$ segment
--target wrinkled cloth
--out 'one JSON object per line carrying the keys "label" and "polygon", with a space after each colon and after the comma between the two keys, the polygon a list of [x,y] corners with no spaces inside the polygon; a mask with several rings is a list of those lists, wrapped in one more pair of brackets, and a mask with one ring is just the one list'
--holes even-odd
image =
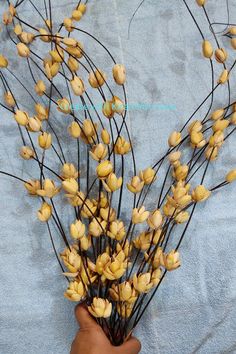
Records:
{"label": "wrinkled cloth", "polygon": [[[128,74],[127,93],[131,107],[127,119],[133,140],[139,168],[145,168],[163,154],[167,147],[167,138],[171,131],[179,129],[211,90],[211,74],[209,64],[201,55],[201,38],[182,0],[166,1],[145,1],[133,20],[128,39],[128,23],[138,4],[139,0],[91,0],[88,4],[88,12],[79,25],[98,37],[111,51],[119,62],[125,63]],[[236,353],[236,229],[235,186],[231,185],[216,194],[198,208],[180,250],[182,266],[177,270],[168,274],[152,303],[134,334],[142,341],[142,354],[158,353],[163,354],[211,354]],[[0,299],[0,353],[5,354],[44,354],[48,353],[68,354],[72,340],[78,328],[74,316],[74,305],[62,297],[66,283],[57,264],[45,227],[36,220],[36,213],[40,202],[28,197],[19,182],[0,175],[1,202],[0,223]],[[18,158],[20,143],[18,133],[10,115],[1,109],[0,129],[0,168],[25,178],[26,163]],[[223,148],[218,162],[210,167],[206,184],[211,186],[211,180],[220,182],[227,171],[236,166],[236,139],[233,135]],[[77,1],[52,0],[55,23],[61,24],[63,16],[69,16]],[[216,22],[227,22],[226,1],[208,1],[207,8],[212,19]],[[16,71],[18,60],[4,29],[0,35],[0,52],[11,58]],[[199,23],[208,34],[208,38],[212,38],[201,10],[193,1],[188,1]],[[227,91],[224,86],[217,91],[214,108],[218,108],[227,103]],[[29,2],[25,0],[22,11],[37,26],[40,22]],[[236,22],[236,2],[230,1],[231,22]],[[33,91],[29,73],[21,71],[24,78],[29,77],[28,87]],[[200,118],[208,111],[205,105],[195,117]],[[221,37],[224,46],[230,51],[229,41]],[[6,1],[1,0],[0,13],[6,8]],[[218,76],[222,67],[218,65],[215,70]],[[31,107],[28,101],[25,108]],[[18,91],[20,98],[21,90],[19,86]],[[56,244],[59,249],[63,244]],[[104,67],[104,71],[112,69]],[[232,89],[232,97],[236,97]]]}

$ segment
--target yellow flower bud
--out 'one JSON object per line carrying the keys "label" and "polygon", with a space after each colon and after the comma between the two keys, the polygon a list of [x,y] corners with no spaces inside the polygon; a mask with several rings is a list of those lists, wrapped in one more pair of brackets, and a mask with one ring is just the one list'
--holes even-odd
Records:
{"label": "yellow flower bud", "polygon": [[62,186],[64,190],[68,193],[72,195],[76,195],[78,191],[79,187],[78,183],[75,178],[70,178],[62,182]]}
{"label": "yellow flower bud", "polygon": [[115,220],[116,218],[116,213],[115,209],[111,208],[112,207],[108,207],[106,208],[101,208],[100,211],[100,216],[101,216],[103,220],[111,222]]}
{"label": "yellow flower bud", "polygon": [[176,147],[181,142],[182,138],[181,133],[179,132],[174,131],[170,136],[168,140],[169,146],[172,147]]}
{"label": "yellow flower bud", "polygon": [[115,64],[113,68],[113,77],[115,81],[118,85],[124,85],[126,81],[126,70],[124,65],[120,64]]}
{"label": "yellow flower bud", "polygon": [[101,219],[102,218],[96,217],[98,218],[93,218],[89,225],[89,232],[92,236],[96,237],[100,237],[103,232],[105,233],[106,227],[107,227],[107,223],[106,221]]}
{"label": "yellow flower bud", "polygon": [[132,251],[132,246],[127,239],[125,242],[121,242],[120,244],[119,241],[116,245],[116,249],[117,253],[120,253],[122,250],[124,253],[125,257],[130,257],[130,255]]}
{"label": "yellow flower bud", "polygon": [[80,302],[85,296],[86,292],[82,281],[72,281],[74,282],[70,282],[69,286],[64,295],[67,299],[71,301]]}
{"label": "yellow flower bud", "polygon": [[84,205],[83,206],[81,213],[82,217],[87,218],[91,218],[95,213],[97,209],[97,205],[92,201],[91,201],[88,199],[86,199],[86,201]]}
{"label": "yellow flower bud", "polygon": [[100,161],[106,158],[108,151],[107,147],[101,143],[98,144],[93,146],[92,151],[90,151],[90,154],[93,159],[97,161]]}
{"label": "yellow flower bud", "polygon": [[156,251],[155,252],[154,259],[152,255],[153,254],[149,255],[146,252],[145,255],[145,260],[149,263],[151,263],[153,269],[158,269],[158,271],[161,264],[162,259],[163,261],[163,251],[161,247],[158,247]]}
{"label": "yellow flower bud", "polygon": [[81,11],[77,10],[74,10],[72,13],[72,19],[76,21],[80,21],[80,19],[81,19],[83,15]]}
{"label": "yellow flower bud", "polygon": [[111,162],[107,160],[105,161],[104,161],[99,164],[96,169],[97,175],[100,179],[106,179],[109,175],[109,174],[113,172],[113,166]]}
{"label": "yellow flower bud", "polygon": [[67,179],[74,178],[72,179],[77,179],[79,174],[78,171],[75,166],[71,163],[67,163],[65,164],[64,164],[62,168],[62,172],[61,174],[62,178],[66,180]]}
{"label": "yellow flower bud", "polygon": [[94,299],[93,297],[93,301],[91,305],[92,306],[88,306],[88,310],[93,317],[98,318],[109,318],[111,314],[112,310],[112,304],[106,299],[95,297]]}
{"label": "yellow flower bud", "polygon": [[143,232],[138,235],[138,236],[133,242],[135,248],[145,251],[146,250],[148,250],[151,245],[152,233],[148,232]]}
{"label": "yellow flower bud", "polygon": [[40,181],[38,180],[31,180],[26,183],[24,183],[24,185],[30,195],[35,196],[37,195],[37,191],[41,188]]}
{"label": "yellow flower bud", "polygon": [[37,116],[41,121],[46,120],[48,119],[48,115],[49,111],[48,108],[46,108],[42,105],[38,103],[36,104],[35,105],[35,111]]}
{"label": "yellow flower bud", "polygon": [[229,78],[229,74],[228,70],[224,69],[219,78],[217,82],[217,83],[221,84],[225,84],[228,80]]}
{"label": "yellow flower bud", "polygon": [[173,177],[178,181],[185,180],[188,174],[189,168],[187,165],[181,165],[177,167],[173,172]]}
{"label": "yellow flower bud", "polygon": [[52,144],[52,137],[50,133],[44,132],[40,135],[39,135],[38,139],[38,143],[41,148],[45,150],[50,148]]}
{"label": "yellow flower bud", "polygon": [[39,34],[41,35],[40,37],[41,41],[46,42],[50,42],[50,39],[49,34],[47,30],[43,28],[40,28],[39,30]]}
{"label": "yellow flower bud", "polygon": [[137,293],[136,291],[128,281],[126,281],[118,285],[112,284],[112,286],[109,290],[110,295],[113,300],[118,302],[119,301],[123,302],[127,302],[131,304],[135,303],[137,299]]}
{"label": "yellow flower bud", "polygon": [[65,18],[63,22],[64,26],[68,32],[72,32],[73,30],[73,28],[74,24],[72,19],[70,18]]}
{"label": "yellow flower bud", "polygon": [[130,152],[131,148],[131,146],[129,142],[124,139],[126,138],[119,136],[115,144],[114,151],[115,153],[120,155],[124,155]]}
{"label": "yellow flower bud", "polygon": [[145,273],[143,274],[139,274],[137,277],[136,273],[133,278],[133,283],[134,287],[137,291],[140,294],[149,292],[152,288],[153,287],[153,283],[151,281],[151,273]]}
{"label": "yellow flower bud", "polygon": [[57,46],[56,50],[51,50],[49,53],[53,60],[53,62],[60,63],[62,63],[64,59],[64,53],[63,49]]}
{"label": "yellow flower bud", "polygon": [[142,188],[143,190],[144,185],[144,181],[140,181],[142,180],[137,176],[134,176],[131,180],[131,182],[127,184],[127,186],[128,190],[132,193],[137,193],[141,192]]}
{"label": "yellow flower bud", "polygon": [[79,191],[75,194],[66,194],[66,196],[68,199],[68,201],[71,205],[75,207],[76,206],[80,206],[82,205],[84,200],[85,200],[85,196],[83,192]]}
{"label": "yellow flower bud", "polygon": [[173,193],[173,197],[167,196],[167,200],[169,204],[170,204],[175,208],[182,208],[188,205],[191,201],[191,197],[188,193],[190,188],[190,185],[188,184],[185,185],[185,183],[181,181],[177,183],[176,186],[172,186],[171,189]]}
{"label": "yellow flower bud", "polygon": [[163,219],[162,215],[160,211],[160,210],[156,209],[158,210],[153,211],[150,215],[147,221],[148,224],[151,229],[157,229],[162,225]]}
{"label": "yellow flower bud", "polygon": [[206,140],[204,138],[203,134],[200,132],[192,131],[190,137],[192,147],[197,148],[201,148],[206,145]]}
{"label": "yellow flower bud", "polygon": [[225,119],[221,120],[218,120],[213,124],[212,128],[214,132],[220,131],[224,131],[229,125],[229,121]]}
{"label": "yellow flower bud", "polygon": [[78,254],[78,250],[77,246],[71,246],[70,248],[66,248],[61,255],[60,255],[65,265],[69,271],[69,272],[77,274],[76,273],[81,270],[82,262],[81,256]]}
{"label": "yellow flower bud", "polygon": [[43,183],[43,188],[38,190],[36,194],[42,197],[46,197],[51,199],[52,198],[57,195],[60,191],[60,188],[55,185],[54,181],[53,181],[49,179],[45,179]]}
{"label": "yellow flower bud", "polygon": [[125,227],[123,222],[119,220],[115,220],[109,224],[109,230],[107,232],[107,236],[118,241],[121,241],[124,237],[126,233]]}
{"label": "yellow flower bud", "polygon": [[206,2],[206,0],[196,0],[197,4],[200,6],[204,6]]}
{"label": "yellow flower bud", "polygon": [[181,157],[181,152],[179,151],[174,151],[176,152],[171,152],[173,153],[169,154],[169,159],[170,163],[174,166],[175,166],[177,162],[178,164]]}
{"label": "yellow flower bud", "polygon": [[78,12],[79,11],[84,15],[86,11],[87,7],[85,3],[80,3],[78,7],[77,8]]}
{"label": "yellow flower bud", "polygon": [[36,117],[32,117],[28,119],[28,123],[27,127],[29,131],[34,132],[39,132],[41,130],[42,126],[42,124],[39,118],[35,116]]}
{"label": "yellow flower bud", "polygon": [[22,43],[18,43],[17,45],[18,55],[22,57],[25,57],[26,58],[30,56],[30,50],[25,44],[21,42]]}
{"label": "yellow flower bud", "polygon": [[62,42],[67,46],[72,47],[76,47],[77,45],[77,40],[71,37],[66,37],[64,38],[63,38]]}
{"label": "yellow flower bud", "polygon": [[8,66],[8,60],[2,55],[0,55],[0,68],[7,68]]}
{"label": "yellow flower bud", "polygon": [[215,57],[216,61],[220,63],[224,63],[227,59],[228,55],[225,49],[223,48],[219,48],[215,50]]}
{"label": "yellow flower bud", "polygon": [[226,181],[229,183],[231,183],[236,180],[236,169],[232,170],[226,175]]}
{"label": "yellow flower bud", "polygon": [[101,192],[99,196],[98,197],[97,202],[101,208],[102,207],[105,208],[109,206],[108,198],[107,198],[105,193]]}
{"label": "yellow flower bud", "polygon": [[45,71],[48,78],[50,80],[57,75],[60,69],[60,64],[56,62],[50,66],[51,65],[47,64],[45,66]]}
{"label": "yellow flower bud", "polygon": [[71,71],[74,72],[78,71],[79,67],[79,63],[78,62],[74,57],[70,56],[69,57],[67,63]]}
{"label": "yellow flower bud", "polygon": [[17,109],[14,115],[14,117],[17,123],[22,126],[26,126],[28,124],[29,118],[28,114],[26,112],[18,110]]}
{"label": "yellow flower bud", "polygon": [[124,251],[120,251],[116,256],[113,256],[109,262],[105,264],[103,271],[103,278],[106,279],[112,280],[119,279],[123,276],[126,270],[128,265],[128,261],[125,259],[125,255]]}
{"label": "yellow flower bud", "polygon": [[45,22],[46,26],[51,30],[52,29],[52,25],[53,25],[51,20],[50,19],[46,19]]}
{"label": "yellow flower bud", "polygon": [[236,27],[234,26],[233,26],[228,29],[228,33],[232,35],[236,35]]}
{"label": "yellow flower bud", "polygon": [[134,306],[135,305],[125,302],[123,303],[118,303],[117,306],[117,311],[120,316],[121,317],[125,319],[129,318],[131,316]]}
{"label": "yellow flower bud", "polygon": [[139,175],[140,179],[144,182],[145,185],[148,185],[155,181],[156,177],[156,175],[155,170],[150,167],[144,170],[140,171]]}
{"label": "yellow flower bud", "polygon": [[74,94],[78,96],[82,96],[85,91],[84,83],[83,83],[82,79],[75,75],[74,74],[74,78],[70,81],[72,90],[73,90]]}
{"label": "yellow flower bud", "polygon": [[77,46],[75,47],[68,47],[66,48],[66,52],[68,53],[75,58],[79,58],[78,59],[83,57],[83,44],[81,42],[77,42]]}
{"label": "yellow flower bud", "polygon": [[16,9],[12,3],[10,3],[9,8],[8,10],[11,15],[14,16],[16,15]]}
{"label": "yellow flower bud", "polygon": [[216,146],[210,147],[211,146],[207,147],[206,152],[205,150],[205,155],[208,160],[213,161],[217,158],[218,154],[218,148]]}
{"label": "yellow flower bud", "polygon": [[76,122],[74,121],[69,125],[68,130],[69,134],[74,138],[77,139],[79,138],[81,134],[81,130],[80,125]]}
{"label": "yellow flower bud", "polygon": [[104,144],[109,145],[110,143],[110,135],[106,129],[103,129],[101,133],[101,137]]}
{"label": "yellow flower bud", "polygon": [[236,38],[232,38],[231,41],[231,45],[233,49],[236,49]]}
{"label": "yellow flower bud", "polygon": [[43,96],[46,91],[46,87],[43,81],[41,80],[40,80],[36,83],[35,87],[35,91],[39,96]]}
{"label": "yellow flower bud", "polygon": [[38,212],[38,219],[43,222],[47,222],[51,217],[52,213],[52,206],[45,202],[44,201],[41,207]]}
{"label": "yellow flower bud", "polygon": [[109,118],[109,119],[113,118],[114,114],[113,107],[113,102],[108,100],[103,103],[102,111],[105,117]]}
{"label": "yellow flower bud", "polygon": [[125,105],[123,101],[118,97],[117,96],[113,96],[112,103],[112,108],[114,112],[120,115],[123,115],[125,111]]}
{"label": "yellow flower bud", "polygon": [[67,114],[71,113],[71,106],[69,100],[66,98],[62,98],[57,101],[57,110],[65,114]]}
{"label": "yellow flower bud", "polygon": [[143,206],[139,208],[134,208],[132,212],[132,223],[135,224],[142,223],[148,219],[150,213],[147,211],[145,211],[145,207]]}
{"label": "yellow flower bud", "polygon": [[123,180],[122,177],[117,178],[117,176],[113,173],[111,173],[107,178],[105,183],[104,179],[102,182],[104,187],[107,192],[112,193],[110,192],[114,192],[119,189],[120,189]]}
{"label": "yellow flower bud", "polygon": [[151,280],[154,286],[157,286],[161,279],[162,274],[162,270],[159,268],[157,269],[155,269],[152,273]]}
{"label": "yellow flower bud", "polygon": [[214,146],[221,147],[223,145],[224,139],[224,133],[221,131],[217,131],[214,133],[215,134],[211,136],[209,140],[209,146],[212,147],[216,147]]}
{"label": "yellow flower bud", "polygon": [[194,189],[192,193],[192,197],[195,202],[202,202],[209,198],[211,194],[211,192],[202,185],[200,185],[198,186]]}
{"label": "yellow flower bud", "polygon": [[177,269],[181,265],[180,261],[180,257],[179,252],[173,250],[167,254],[163,254],[161,261],[161,265],[165,267],[168,271],[171,271]]}
{"label": "yellow flower bud", "polygon": [[28,160],[29,160],[34,157],[35,157],[35,155],[34,151],[31,147],[25,146],[23,146],[20,151],[20,155],[23,159]]}
{"label": "yellow flower bud", "polygon": [[95,88],[99,88],[100,87],[104,84],[106,80],[106,76],[104,72],[100,70],[96,69],[94,73],[93,71],[89,74],[89,78],[88,80],[91,86],[91,87]]}
{"label": "yellow flower bud", "polygon": [[84,235],[83,237],[79,239],[79,242],[81,250],[86,251],[91,247],[91,236],[88,236],[88,237]]}
{"label": "yellow flower bud", "polygon": [[168,201],[163,207],[163,211],[165,215],[165,216],[169,217],[173,217],[171,216],[174,215],[176,211],[176,208]]}
{"label": "yellow flower bud", "polygon": [[84,133],[86,137],[94,137],[96,134],[97,127],[97,123],[93,123],[92,120],[88,119],[85,119],[83,122],[83,135]]}
{"label": "yellow flower bud", "polygon": [[236,112],[235,112],[231,115],[230,119],[230,122],[231,124],[236,125]]}
{"label": "yellow flower bud", "polygon": [[213,48],[211,44],[208,40],[204,40],[202,44],[202,52],[204,57],[207,58],[211,58],[213,54]]}
{"label": "yellow flower bud", "polygon": [[70,229],[70,233],[72,238],[76,240],[80,239],[81,238],[85,235],[85,230],[86,232],[85,226],[80,220],[76,220],[76,222],[71,224]]}
{"label": "yellow flower bud", "polygon": [[159,230],[152,231],[151,235],[152,243],[155,245],[157,245],[159,241],[163,240],[164,236],[164,234],[162,230],[163,229],[157,229]]}
{"label": "yellow flower bud", "polygon": [[197,120],[193,121],[188,127],[188,131],[190,135],[193,131],[194,131],[198,133],[199,132],[201,131],[203,126],[202,125],[201,121]]}

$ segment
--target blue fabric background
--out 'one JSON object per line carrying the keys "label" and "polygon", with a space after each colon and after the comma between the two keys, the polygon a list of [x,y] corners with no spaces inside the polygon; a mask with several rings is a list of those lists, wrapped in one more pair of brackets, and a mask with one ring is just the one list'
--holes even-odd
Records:
{"label": "blue fabric background", "polygon": [[[128,74],[128,94],[130,103],[175,105],[175,110],[134,110],[130,112],[129,123],[140,169],[155,161],[166,150],[166,138],[172,130],[181,126],[210,91],[211,77],[208,62],[203,60],[201,54],[201,39],[181,0],[163,1],[146,0],[133,22],[129,40],[127,33],[129,20],[138,4],[139,0],[90,0],[88,7],[88,12],[81,24],[109,47],[119,61],[126,63]],[[179,354],[203,354],[236,353],[236,256],[236,229],[235,186],[231,185],[217,194],[198,209],[181,249],[182,268],[168,275],[161,287],[154,302],[145,315],[136,332],[143,344],[142,353]],[[34,200],[27,197],[22,187],[13,180],[0,176],[0,277],[1,281],[0,292],[0,354],[24,353],[35,354],[68,354],[72,340],[77,328],[73,313],[73,305],[63,298],[63,290],[66,284],[55,260],[45,228],[36,220],[35,213],[37,207]],[[24,177],[25,164],[18,157],[19,139],[10,115],[1,109],[0,122],[0,168]],[[236,166],[236,140],[234,135],[223,148],[219,161],[210,168],[208,182],[220,180],[228,170]],[[53,0],[55,21],[59,24],[64,16],[69,15],[77,1]],[[223,22],[227,20],[225,1],[208,0],[209,13],[214,20]],[[4,31],[0,36],[0,51],[12,58],[12,64],[15,70],[17,64],[12,47]],[[193,1],[188,1],[200,24],[207,30],[207,25],[202,13]],[[215,108],[226,103],[226,88],[220,88],[216,97]],[[37,25],[32,7],[27,0],[21,10]],[[230,0],[231,21],[236,21],[236,3]],[[6,1],[1,0],[0,13],[6,6]],[[205,113],[206,108],[199,111],[198,119]],[[22,70],[22,75],[27,79],[27,73]],[[224,45],[228,48],[227,40],[223,39]],[[234,88],[231,96],[236,97]]]}

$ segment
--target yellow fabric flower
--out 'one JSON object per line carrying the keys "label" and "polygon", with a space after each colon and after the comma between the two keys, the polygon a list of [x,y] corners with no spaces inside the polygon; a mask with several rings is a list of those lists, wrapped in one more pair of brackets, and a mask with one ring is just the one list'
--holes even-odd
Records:
{"label": "yellow fabric flower", "polygon": [[53,181],[49,179],[45,179],[43,183],[43,188],[38,190],[37,193],[39,196],[43,197],[52,198],[57,195],[60,191],[60,188],[55,185],[54,181]]}
{"label": "yellow fabric flower", "polygon": [[80,281],[76,281],[70,282],[69,286],[64,295],[68,300],[78,302],[82,300],[85,296],[86,292],[83,283]]}
{"label": "yellow fabric flower", "polygon": [[150,213],[147,211],[146,211],[144,206],[143,206],[139,208],[134,208],[132,212],[132,223],[135,224],[142,223],[148,219]]}
{"label": "yellow fabric flower", "polygon": [[202,185],[200,185],[198,186],[194,189],[192,193],[192,197],[195,202],[202,202],[209,198],[211,194],[211,192]]}
{"label": "yellow fabric flower", "polygon": [[39,210],[37,216],[38,214],[38,219],[43,222],[47,222],[51,217],[52,213],[52,206],[45,202],[44,202]]}
{"label": "yellow fabric flower", "polygon": [[95,297],[94,299],[93,297],[93,301],[91,305],[92,306],[88,306],[88,310],[92,316],[96,317],[97,318],[106,318],[110,317],[112,310],[112,304],[106,299]]}

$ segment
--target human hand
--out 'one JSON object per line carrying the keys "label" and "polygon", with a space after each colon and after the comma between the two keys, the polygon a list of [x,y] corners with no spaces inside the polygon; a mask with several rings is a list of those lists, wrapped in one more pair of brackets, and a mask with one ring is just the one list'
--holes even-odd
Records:
{"label": "human hand", "polygon": [[118,347],[112,346],[110,342],[100,326],[96,322],[91,316],[87,310],[83,305],[78,305],[75,310],[75,315],[80,327],[80,328],[72,344],[71,350],[70,354],[138,354],[141,349],[141,344],[136,338],[132,337],[126,342],[122,345]]}

